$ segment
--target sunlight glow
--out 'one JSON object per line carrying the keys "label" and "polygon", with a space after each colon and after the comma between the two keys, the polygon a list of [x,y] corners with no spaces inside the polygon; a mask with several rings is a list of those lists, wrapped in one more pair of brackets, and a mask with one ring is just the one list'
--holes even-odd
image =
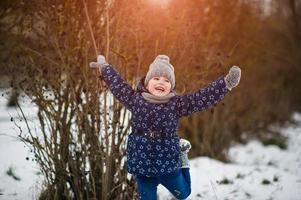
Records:
{"label": "sunlight glow", "polygon": [[148,0],[149,3],[155,6],[160,6],[162,8],[166,8],[170,2],[172,0]]}

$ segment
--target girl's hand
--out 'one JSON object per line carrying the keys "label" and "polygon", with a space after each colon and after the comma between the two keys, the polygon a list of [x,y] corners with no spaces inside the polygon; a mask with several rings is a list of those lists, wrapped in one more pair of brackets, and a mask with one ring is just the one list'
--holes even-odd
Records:
{"label": "girl's hand", "polygon": [[109,64],[107,63],[104,56],[102,55],[98,55],[97,60],[97,62],[90,62],[89,66],[92,68],[98,68],[101,72],[101,68]]}
{"label": "girl's hand", "polygon": [[229,90],[230,90],[238,85],[240,81],[241,75],[241,69],[237,66],[232,66],[225,78],[226,86]]}

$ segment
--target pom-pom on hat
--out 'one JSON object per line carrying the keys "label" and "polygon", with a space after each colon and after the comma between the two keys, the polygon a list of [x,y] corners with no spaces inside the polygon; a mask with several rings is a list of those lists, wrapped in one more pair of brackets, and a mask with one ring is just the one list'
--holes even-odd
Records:
{"label": "pom-pom on hat", "polygon": [[151,65],[150,63],[149,69],[146,75],[145,81],[144,83],[146,87],[149,81],[149,80],[156,76],[161,76],[165,77],[169,80],[171,84],[171,88],[174,89],[175,85],[175,78],[174,67],[170,64],[170,60],[168,56],[164,55],[158,55],[155,59]]}

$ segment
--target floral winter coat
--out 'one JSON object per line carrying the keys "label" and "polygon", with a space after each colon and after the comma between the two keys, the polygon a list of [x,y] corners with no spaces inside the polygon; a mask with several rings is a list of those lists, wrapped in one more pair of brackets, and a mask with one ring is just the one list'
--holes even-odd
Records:
{"label": "floral winter coat", "polygon": [[[154,177],[169,174],[177,171],[180,167],[180,153],[179,138],[176,133],[178,128],[178,123],[180,118],[206,109],[217,104],[229,91],[226,87],[224,76],[218,79],[205,88],[192,93],[180,96],[177,95],[173,97],[166,103],[154,104],[145,100],[141,93],[147,91],[141,80],[136,91],[122,79],[120,75],[115,71],[110,64],[102,68],[102,76],[113,95],[131,112],[132,116],[131,123],[132,131],[128,138],[127,149],[127,164],[128,172],[138,176],[147,176]],[[140,134],[141,132],[148,134],[154,131],[161,133],[164,137],[150,137]]]}

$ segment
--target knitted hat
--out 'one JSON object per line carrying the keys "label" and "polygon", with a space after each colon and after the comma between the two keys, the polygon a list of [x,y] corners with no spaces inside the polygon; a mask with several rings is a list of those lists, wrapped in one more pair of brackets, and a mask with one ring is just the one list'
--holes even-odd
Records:
{"label": "knitted hat", "polygon": [[148,84],[149,80],[156,76],[163,76],[165,77],[170,81],[171,85],[171,89],[174,89],[175,85],[175,78],[174,67],[170,64],[169,59],[169,57],[165,55],[158,55],[153,62],[149,67],[149,69],[146,75],[145,82],[145,86]]}

